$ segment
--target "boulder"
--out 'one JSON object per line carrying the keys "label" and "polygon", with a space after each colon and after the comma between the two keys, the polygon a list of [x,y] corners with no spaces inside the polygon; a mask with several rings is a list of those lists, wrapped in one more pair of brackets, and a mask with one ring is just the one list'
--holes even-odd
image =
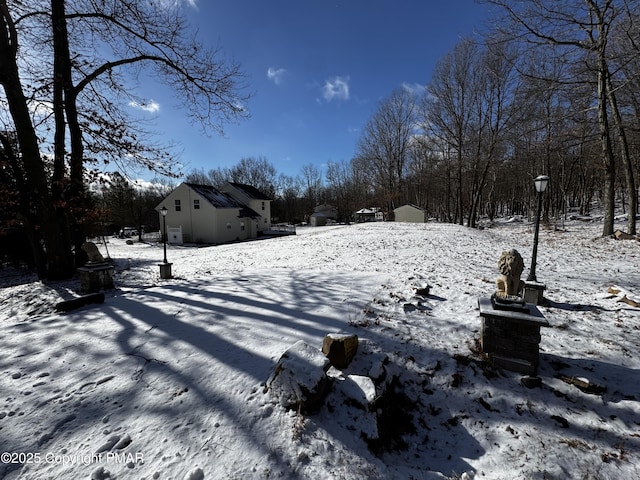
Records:
{"label": "boulder", "polygon": [[329,367],[329,360],[316,348],[302,341],[298,341],[284,352],[276,364],[273,372],[267,381],[265,387],[265,393],[270,393],[274,400],[286,408],[304,411],[314,410],[321,404],[329,382],[326,371]]}
{"label": "boulder", "polygon": [[332,365],[338,368],[344,368],[348,367],[357,352],[358,344],[358,339],[357,335],[339,334],[327,334],[323,341],[322,351],[327,357]]}

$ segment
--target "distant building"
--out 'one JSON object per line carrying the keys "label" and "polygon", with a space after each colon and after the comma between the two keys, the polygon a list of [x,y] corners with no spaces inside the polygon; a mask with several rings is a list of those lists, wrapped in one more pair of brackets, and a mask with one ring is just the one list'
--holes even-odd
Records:
{"label": "distant building", "polygon": [[407,204],[394,209],[394,221],[397,222],[424,223],[426,223],[427,219],[427,214],[425,210],[421,208],[411,204]]}
{"label": "distant building", "polygon": [[364,208],[355,212],[356,222],[365,222],[384,221],[384,215],[382,210],[376,207],[370,207],[368,208]]}
{"label": "distant building", "polygon": [[309,218],[309,222],[311,226],[323,226],[332,221],[336,221],[338,213],[336,208],[334,206],[327,204],[323,204],[315,207],[314,212]]}
{"label": "distant building", "polygon": [[156,208],[160,217],[160,225],[163,229],[162,207],[167,208],[166,223],[169,243],[209,243],[216,244],[255,238],[262,232],[270,228],[270,199],[252,186],[234,183],[229,183],[219,190],[211,186],[188,183],[182,183],[167,196]]}

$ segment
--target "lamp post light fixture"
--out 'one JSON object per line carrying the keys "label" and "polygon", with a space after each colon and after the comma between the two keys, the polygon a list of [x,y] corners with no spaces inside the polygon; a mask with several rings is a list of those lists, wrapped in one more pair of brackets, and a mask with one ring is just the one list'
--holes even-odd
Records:
{"label": "lamp post light fixture", "polygon": [[164,256],[163,263],[159,264],[160,270],[160,277],[163,279],[168,279],[172,278],[171,268],[172,264],[167,262],[167,254],[166,249],[167,239],[166,220],[166,216],[168,212],[167,208],[164,205],[160,210],[163,220],[163,246]]}
{"label": "lamp post light fixture", "polygon": [[533,248],[530,271],[527,280],[531,282],[537,282],[536,273],[536,262],[539,230],[539,226],[542,203],[542,196],[549,182],[549,177],[545,175],[540,175],[534,179],[534,183],[537,194],[537,208],[535,226],[534,241]]}
{"label": "lamp post light fixture", "polygon": [[167,239],[166,226],[166,216],[168,211],[166,207],[164,205],[160,210],[163,220],[163,244],[164,256],[163,263],[168,263],[167,261],[166,246]]}

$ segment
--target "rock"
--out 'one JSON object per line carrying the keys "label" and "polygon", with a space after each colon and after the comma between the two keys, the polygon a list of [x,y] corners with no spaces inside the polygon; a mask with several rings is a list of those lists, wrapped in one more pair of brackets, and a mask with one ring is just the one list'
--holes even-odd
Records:
{"label": "rock", "polygon": [[91,475],[91,480],[106,480],[112,478],[110,473],[109,471],[104,469],[104,467],[99,467],[93,471]]}
{"label": "rock", "polygon": [[638,238],[635,236],[625,232],[618,229],[618,230],[615,231],[613,235],[615,239],[620,240],[635,240]]}
{"label": "rock", "polygon": [[184,480],[204,480],[205,477],[202,469],[198,467],[196,467],[189,472],[185,475]]}
{"label": "rock", "polygon": [[366,409],[369,409],[376,399],[376,388],[372,379],[366,376],[358,375],[348,375],[347,377],[341,385],[343,394],[354,403]]}
{"label": "rock", "polygon": [[542,385],[542,379],[539,377],[530,376],[526,376],[521,378],[521,383],[525,386],[530,389],[536,388],[540,388]]}
{"label": "rock", "polygon": [[357,335],[339,334],[328,334],[323,341],[322,351],[327,357],[333,366],[340,368],[344,368],[348,367],[357,352],[358,344],[358,339]]}
{"label": "rock", "polygon": [[329,383],[326,371],[329,367],[329,359],[316,348],[302,341],[298,341],[282,354],[265,386],[265,393],[269,392],[274,399],[286,408],[298,410],[312,410],[318,407],[323,398]]}
{"label": "rock", "polygon": [[414,290],[416,295],[426,297],[428,297],[430,293],[430,285],[426,284],[422,284],[424,285],[414,285]]}

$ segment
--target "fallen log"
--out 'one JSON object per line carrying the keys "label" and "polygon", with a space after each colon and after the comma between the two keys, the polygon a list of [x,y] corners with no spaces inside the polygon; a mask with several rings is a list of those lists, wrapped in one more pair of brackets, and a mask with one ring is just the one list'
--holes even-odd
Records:
{"label": "fallen log", "polygon": [[68,312],[90,304],[100,304],[104,303],[105,297],[104,293],[94,293],[72,299],[59,302],[55,306],[55,312]]}

